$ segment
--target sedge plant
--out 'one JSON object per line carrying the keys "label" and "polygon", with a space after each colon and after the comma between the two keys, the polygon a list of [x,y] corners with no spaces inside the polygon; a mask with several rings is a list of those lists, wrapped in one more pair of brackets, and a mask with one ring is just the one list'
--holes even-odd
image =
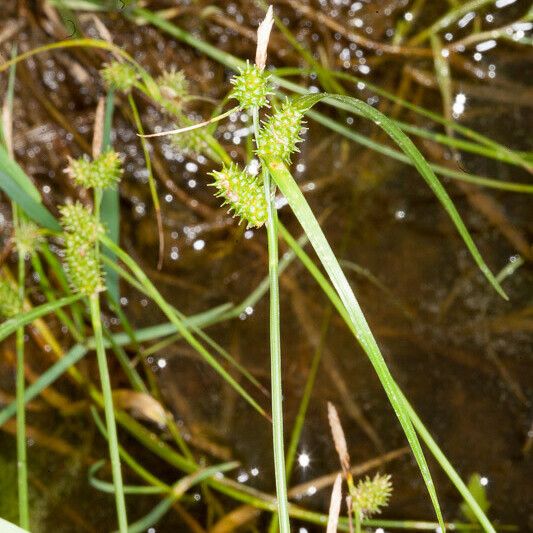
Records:
{"label": "sedge plant", "polygon": [[99,208],[103,189],[115,186],[122,174],[121,162],[117,153],[107,150],[91,161],[85,158],[71,160],[67,172],[77,185],[94,190],[94,200],[95,212],[79,202],[63,206],[60,211],[65,251],[66,270],[74,291],[82,295],[88,300],[93,331],[102,391],[115,496],[115,502],[120,533],[125,533],[128,529],[126,509],[118,444],[112,389],[107,360],[100,314],[100,306],[99,293],[106,289],[100,258],[99,239],[106,232],[99,219]]}
{"label": "sedge plant", "polygon": [[[324,277],[319,281],[371,360],[406,434],[427,486],[442,529],[444,528],[434,486],[415,431],[419,433],[471,506],[458,476],[431,438],[405,398],[390,373],[345,276],[318,223],[292,176],[289,165],[291,156],[301,141],[303,115],[321,100],[371,119],[391,136],[408,160],[415,165],[448,212],[479,266],[496,289],[503,294],[498,282],[490,273],[446,193],[421,155],[394,122],[361,101],[342,95],[322,94],[284,100],[280,105],[270,108],[271,80],[265,68],[266,52],[265,44],[271,24],[268,20],[261,28],[257,58],[254,65],[233,62],[231,67],[240,66],[242,71],[234,78],[231,97],[237,99],[240,108],[251,113],[254,122],[255,154],[260,163],[260,171],[256,176],[231,159],[212,135],[198,132],[198,136],[211,148],[212,160],[223,164],[213,175],[217,195],[250,227],[266,226],[269,256],[270,318],[273,437],[277,495],[275,505],[266,497],[254,495],[225,481],[211,480],[209,485],[237,499],[278,514],[282,531],[289,531],[289,515],[320,523],[321,518],[287,503],[285,480],[281,375],[281,344],[278,281],[279,268],[277,246],[278,232],[290,243],[290,239],[278,222],[274,199],[277,190],[284,195],[316,252],[331,282]],[[38,317],[84,298],[89,302],[94,335],[89,344],[96,349],[100,371],[120,531],[127,526],[112,397],[105,351],[110,344],[104,337],[100,318],[99,295],[106,287],[101,265],[100,242],[113,252],[131,272],[116,271],[127,281],[137,285],[158,304],[169,320],[166,331],[173,334],[177,332],[216,368],[216,363],[192,334],[186,321],[165,300],[134,261],[110,239],[101,223],[99,213],[103,190],[115,184],[120,177],[120,164],[115,152],[96,154],[93,161],[83,159],[70,162],[68,172],[77,184],[94,190],[94,210],[78,203],[61,208],[66,269],[77,296],[63,298],[24,313],[17,322],[0,326],[0,332],[3,336]],[[131,89],[135,87],[160,104],[168,112],[180,118],[181,135],[193,131],[199,126],[188,123],[176,98],[184,89],[183,79],[176,73],[163,76],[158,84],[141,68],[132,61],[108,71],[106,81],[114,90],[127,92],[131,104]],[[173,451],[120,413],[116,419],[147,447],[171,464],[189,473],[194,471],[197,465]],[[8,190],[39,223],[56,230],[55,223],[29,184],[23,191],[13,188]],[[361,520],[376,511],[361,496],[358,501],[355,485],[352,498]],[[316,277],[321,273],[292,242],[296,254]],[[88,349],[80,343],[68,356],[68,362],[78,361]],[[8,158],[5,170],[24,184],[24,178]],[[246,392],[218,366],[219,373],[244,397]],[[131,343],[131,336],[121,334],[110,337],[119,346]],[[69,42],[68,46],[92,46],[88,39]],[[382,496],[387,493],[387,480],[380,479]],[[486,520],[480,520],[486,531],[493,531],[491,524]],[[45,380],[31,390],[34,395],[44,387]],[[133,103],[131,107],[139,130],[139,118]],[[54,369],[56,378],[65,365]],[[221,121],[230,111],[215,118]],[[102,43],[101,48],[110,49],[111,45]],[[225,318],[236,316],[229,312]]]}

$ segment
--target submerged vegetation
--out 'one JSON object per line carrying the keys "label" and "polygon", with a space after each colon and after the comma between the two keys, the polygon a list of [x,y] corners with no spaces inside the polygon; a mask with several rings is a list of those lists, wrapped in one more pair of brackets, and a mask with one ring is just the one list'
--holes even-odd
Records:
{"label": "submerged vegetation", "polygon": [[[506,218],[498,194],[527,198],[531,193],[532,152],[513,149],[459,122],[467,97],[454,89],[453,68],[478,77],[480,98],[487,95],[491,75],[460,54],[473,46],[479,55],[503,41],[520,52],[530,46],[531,9],[513,11],[512,21],[492,30],[494,1],[449,2],[433,11],[424,0],[371,12],[360,1],[346,7],[353,29],[336,19],[342,2],[332,2],[334,15],[324,5],[288,0],[279,3],[280,18],[263,2],[254,2],[251,29],[236,10],[192,3],[47,0],[37,14],[23,2],[21,21],[5,30],[9,40],[26,24],[42,29],[47,38],[10,48],[0,67],[4,90],[0,153],[0,188],[6,203],[0,286],[0,336],[7,364],[13,336],[16,355],[11,376],[1,376],[0,426],[8,430],[15,416],[17,484],[0,490],[17,496],[19,526],[28,531],[45,531],[32,505],[41,482],[32,475],[32,442],[78,458],[88,486],[98,491],[85,516],[70,508],[56,523],[62,530],[175,531],[177,526],[193,531],[307,531],[311,528],[360,532],[368,528],[496,531],[479,475],[466,484],[446,451],[425,424],[434,425],[440,408],[435,398],[414,398],[394,357],[395,343],[383,345],[355,292],[351,272],[363,277],[401,322],[398,345],[409,327],[426,335],[425,313],[406,303],[378,275],[344,257],[351,234],[356,230],[350,210],[368,211],[363,198],[387,178],[389,160],[407,164],[421,177],[448,218],[431,222],[431,226],[455,227],[468,280],[476,279],[484,300],[500,306],[518,293],[503,286],[532,255],[526,236]],[[81,123],[63,115],[57,98],[33,87],[27,66],[57,55],[80,85],[80,102],[91,110]],[[68,136],[50,141],[49,154],[35,168],[20,138],[18,116],[25,117],[17,80],[35,91],[31,109],[43,108]],[[487,246],[479,246],[463,201],[447,189],[453,184],[477,215],[487,220],[513,251],[509,264],[486,254]],[[384,438],[354,399],[366,387],[377,395],[376,375],[404,435],[398,436],[391,416],[382,425],[390,437]],[[332,172],[337,184],[356,168],[362,182],[348,188],[351,208],[329,208],[318,174]],[[338,394],[357,429],[379,457],[354,466],[349,450],[365,450],[346,436],[331,396]],[[302,391],[287,370],[296,363],[284,293],[288,293],[305,349]],[[330,358],[335,346],[363,368],[357,344],[374,369],[360,381],[345,378]],[[398,90],[372,83],[365,76],[391,59],[406,60]],[[325,445],[324,466],[336,472],[294,485],[296,463],[305,470],[313,460],[306,450]],[[401,17],[381,41],[361,31],[360,9],[370,18],[389,17],[394,7]],[[74,437],[85,453],[79,455],[66,436],[50,436],[38,429],[41,411],[51,409],[48,424],[83,426]],[[210,23],[245,37],[234,56],[209,40]],[[491,351],[490,362],[523,409],[530,402],[503,362]],[[435,326],[469,285],[442,276],[446,290]],[[412,490],[421,497],[420,477],[428,494],[414,513],[393,504]],[[208,409],[212,423],[228,433],[228,446],[221,444],[214,429],[202,428],[193,413]],[[423,86],[435,88],[442,113],[425,108]],[[531,329],[530,307],[510,318],[517,331]],[[176,274],[170,265],[184,254],[183,239],[191,246],[190,265]],[[489,176],[474,174],[465,168],[464,155],[482,160]],[[418,468],[388,469],[409,450]],[[148,35],[146,42],[116,39],[113,24],[122,32]],[[304,18],[306,31],[297,36],[289,23],[295,12]],[[189,14],[207,28],[185,30],[178,21]],[[209,231],[218,236],[216,252],[202,257]],[[47,91],[58,89],[64,80],[46,72]],[[331,500],[303,500],[332,485]],[[340,51],[341,65],[329,64],[342,39],[350,44]],[[269,351],[270,373],[265,377],[258,362]],[[308,320],[318,304],[323,319],[320,327]],[[333,382],[317,393],[322,368]],[[343,234],[339,244],[326,228],[329,221]],[[183,53],[182,69],[164,60]],[[379,261],[396,261],[389,249],[382,249]],[[114,516],[98,507],[114,498]],[[327,434],[326,411],[334,441],[321,444]],[[177,353],[180,364],[173,364],[160,354]],[[146,229],[142,217],[149,210],[155,221]],[[338,343],[327,335],[332,328],[343,332]],[[3,392],[7,381],[14,382],[14,398]],[[91,446],[97,432],[108,448]],[[248,469],[250,449],[261,463]],[[247,483],[264,470],[267,474],[258,485]],[[155,34],[159,40],[155,52],[147,43]],[[366,148],[348,158],[356,143]],[[306,422],[312,434],[303,446]],[[287,415],[296,397],[296,416]],[[351,69],[351,55],[363,60]],[[404,443],[410,447],[394,449],[389,443]],[[322,45],[320,33],[335,42]],[[381,154],[368,165],[371,151]],[[224,425],[237,418],[236,430]],[[316,169],[305,162],[323,160]],[[314,24],[321,30],[306,38]],[[127,307],[135,297],[140,307]]]}

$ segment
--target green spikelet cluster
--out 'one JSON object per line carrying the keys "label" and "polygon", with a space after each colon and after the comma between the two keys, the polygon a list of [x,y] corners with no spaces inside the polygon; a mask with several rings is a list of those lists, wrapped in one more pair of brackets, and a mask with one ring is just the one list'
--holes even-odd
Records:
{"label": "green spikelet cluster", "polygon": [[263,125],[258,136],[258,144],[257,155],[263,159],[274,159],[289,163],[292,153],[298,151],[297,144],[302,141],[301,137],[303,112],[301,108],[296,105],[290,100],[287,99],[267,120]]}
{"label": "green spikelet cluster", "polygon": [[238,166],[232,163],[228,166],[224,166],[221,171],[215,171],[211,173],[216,181],[210,185],[217,188],[218,192],[215,196],[224,198],[225,202],[221,205],[229,205],[231,210],[233,210],[236,216],[247,223],[247,227],[261,227],[266,221],[268,216],[267,209],[267,205],[263,190],[258,179],[250,174],[245,170],[241,170]]}
{"label": "green spikelet cluster", "polygon": [[367,516],[380,513],[382,507],[387,506],[392,490],[392,484],[390,480],[390,475],[381,475],[377,473],[372,480],[367,476],[364,480],[360,480],[352,493],[353,505],[362,515]]}
{"label": "green spikelet cluster", "polygon": [[182,99],[189,95],[189,83],[183,71],[174,69],[170,71],[165,71],[157,80],[157,84],[159,85],[161,93],[164,97],[172,99]]}
{"label": "green spikelet cluster", "polygon": [[20,304],[17,291],[14,287],[5,281],[0,279],[0,316],[6,319],[12,318],[20,312]]}
{"label": "green spikelet cluster", "polygon": [[139,76],[135,68],[128,63],[116,62],[111,62],[113,63],[106,64],[102,70],[100,71],[105,83],[108,88],[119,91],[125,92],[129,92],[134,84],[135,84]]}
{"label": "green spikelet cluster", "polygon": [[240,105],[244,109],[251,109],[255,107],[259,108],[268,105],[268,95],[271,94],[269,84],[269,75],[254,65],[247,63],[246,67],[236,76],[232,78],[231,82],[234,87],[230,94],[230,97],[237,99]]}
{"label": "green spikelet cluster", "polygon": [[88,296],[100,291],[104,290],[103,276],[96,249],[96,243],[100,235],[104,233],[103,227],[95,218],[90,209],[77,202],[77,203],[64,206],[60,209],[62,217],[61,221],[64,231],[63,237],[64,242],[66,269],[71,283],[74,290]]}
{"label": "green spikelet cluster", "polygon": [[77,159],[69,159],[69,165],[65,171],[74,181],[78,185],[87,188],[106,188],[115,186],[121,178],[123,172],[121,160],[118,154],[112,150],[108,150],[92,161],[85,157]]}
{"label": "green spikelet cluster", "polygon": [[37,225],[31,221],[23,219],[17,227],[15,234],[15,241],[18,252],[24,256],[32,255],[41,241],[42,243],[42,235],[41,231]]}

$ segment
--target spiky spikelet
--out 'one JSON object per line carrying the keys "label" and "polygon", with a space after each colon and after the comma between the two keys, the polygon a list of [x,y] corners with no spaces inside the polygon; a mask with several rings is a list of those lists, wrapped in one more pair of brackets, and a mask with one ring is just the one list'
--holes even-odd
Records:
{"label": "spiky spikelet", "polygon": [[15,241],[18,253],[25,257],[33,254],[43,239],[41,230],[36,224],[28,220],[22,220],[16,229],[15,236]]}
{"label": "spiky spikelet", "polygon": [[382,507],[387,506],[392,490],[392,484],[390,480],[390,475],[381,475],[377,473],[372,480],[367,476],[364,480],[360,480],[351,495],[352,497],[354,508],[360,512],[364,516],[369,516],[380,513]]}
{"label": "spiky spikelet", "polygon": [[114,150],[107,150],[95,159],[91,161],[85,157],[75,159],[69,158],[69,165],[65,171],[74,181],[78,185],[87,188],[106,188],[115,186],[120,180],[123,174],[122,163],[119,155]]}
{"label": "spiky spikelet", "polygon": [[221,205],[229,205],[231,210],[233,210],[235,215],[246,222],[248,227],[261,227],[266,221],[268,216],[266,200],[264,194],[263,189],[258,178],[241,169],[236,164],[232,163],[228,166],[224,166],[221,171],[215,171],[211,173],[216,181],[210,185],[216,187],[218,191],[216,196],[224,198],[225,202]]}
{"label": "spiky spikelet", "polygon": [[274,159],[289,163],[292,154],[298,150],[297,145],[301,140],[303,110],[295,104],[291,100],[287,99],[264,123],[258,135],[258,144],[257,155],[262,159]]}
{"label": "spiky spikelet", "polygon": [[157,80],[157,84],[159,85],[162,96],[166,98],[182,100],[189,94],[189,83],[183,71],[174,69],[164,72]]}
{"label": "spiky spikelet", "polygon": [[68,204],[60,207],[61,219],[61,224],[66,233],[81,234],[86,241],[94,243],[104,234],[104,229],[101,223],[96,219],[91,210],[80,202],[72,204]]}
{"label": "spiky spikelet", "polygon": [[20,312],[20,304],[18,294],[16,289],[10,284],[4,280],[0,280],[0,317],[7,319],[14,317]]}
{"label": "spiky spikelet", "polygon": [[88,296],[104,290],[104,280],[96,249],[96,243],[100,235],[104,234],[104,228],[95,218],[90,209],[78,203],[64,206],[60,209],[62,217],[61,221],[64,231],[63,235],[66,267],[67,273],[74,290]]}
{"label": "spiky spikelet", "polygon": [[233,77],[231,81],[234,87],[230,94],[230,97],[237,99],[240,105],[244,109],[251,109],[255,107],[259,108],[268,105],[268,95],[272,94],[270,90],[269,81],[270,76],[263,70],[254,65],[247,63],[246,67],[242,69],[238,75]]}
{"label": "spiky spikelet", "polygon": [[100,71],[106,85],[111,89],[124,92],[129,92],[138,79],[139,76],[135,68],[128,63],[118,62],[119,61],[106,64],[102,70]]}

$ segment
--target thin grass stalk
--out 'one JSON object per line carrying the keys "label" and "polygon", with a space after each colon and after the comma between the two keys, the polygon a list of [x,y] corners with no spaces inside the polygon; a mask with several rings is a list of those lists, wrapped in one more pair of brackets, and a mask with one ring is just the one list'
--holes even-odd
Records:
{"label": "thin grass stalk", "polygon": [[131,93],[129,93],[128,100],[133,116],[135,125],[139,134],[147,171],[148,177],[149,188],[155,212],[159,238],[159,254],[157,266],[160,270],[162,267],[164,255],[164,234],[162,217],[160,204],[155,181],[153,174],[150,154],[148,144],[144,135],[144,130],[137,106]]}
{"label": "thin grass stalk", "polygon": [[[325,313],[321,330],[320,342],[316,349],[312,359],[303,394],[291,433],[290,439],[286,454],[286,482],[289,484],[291,477],[297,450],[307,411],[316,379],[317,372],[322,358],[327,331],[328,332],[332,311],[330,306]],[[277,514],[272,517],[269,528],[269,533],[274,533],[278,532]]]}
{"label": "thin grass stalk", "polygon": [[[25,404],[24,397],[25,393],[24,354],[24,326],[22,325],[16,329],[16,403],[17,407],[16,426],[17,470],[19,520],[20,526],[24,529],[29,530],[29,508],[28,487],[27,464],[26,432],[25,411]],[[19,248],[18,255],[18,296],[20,309],[23,308],[25,293],[25,259],[24,254]],[[15,207],[14,212],[17,226],[20,221],[18,215],[18,211]]]}
{"label": "thin grass stalk", "polygon": [[108,441],[112,472],[113,481],[115,488],[115,502],[120,533],[127,533],[128,528],[125,499],[124,494],[116,425],[111,386],[101,323],[100,312],[99,298],[98,294],[94,294],[89,297],[91,319],[95,342],[103,398],[106,423],[108,434]]}
{"label": "thin grass stalk", "polygon": [[[288,510],[283,425],[281,345],[279,295],[277,213],[274,194],[271,187],[269,170],[263,165],[262,173],[264,192],[266,198],[268,218],[266,223],[268,247],[269,281],[270,293],[270,347],[271,369],[271,394],[274,462],[279,525],[281,533],[290,533],[290,524]],[[253,112],[254,132],[257,146],[258,141],[257,134],[259,130],[259,109],[254,107]]]}

